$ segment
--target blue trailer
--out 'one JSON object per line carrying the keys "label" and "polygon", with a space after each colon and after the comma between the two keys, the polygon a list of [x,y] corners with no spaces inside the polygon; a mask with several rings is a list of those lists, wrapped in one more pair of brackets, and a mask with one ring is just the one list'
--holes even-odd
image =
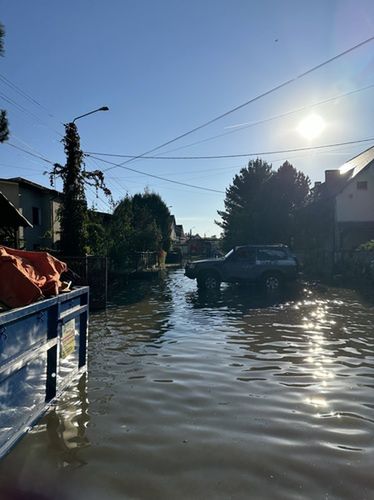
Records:
{"label": "blue trailer", "polygon": [[23,307],[0,314],[0,458],[5,455],[43,414],[56,397],[82,372],[86,369],[87,357],[89,287],[81,287],[70,292]]}

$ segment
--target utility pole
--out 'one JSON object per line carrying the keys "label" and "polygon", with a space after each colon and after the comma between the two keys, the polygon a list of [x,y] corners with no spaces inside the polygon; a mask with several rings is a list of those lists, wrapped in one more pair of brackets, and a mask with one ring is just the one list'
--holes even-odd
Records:
{"label": "utility pole", "polygon": [[50,176],[52,182],[55,175],[61,177],[63,184],[63,202],[60,213],[61,233],[60,245],[62,254],[66,256],[83,256],[86,254],[87,239],[87,219],[88,215],[86,198],[85,193],[85,183],[93,184],[97,188],[101,188],[106,194],[110,193],[105,186],[102,172],[98,171],[88,172],[82,169],[84,155],[80,146],[80,139],[77,127],[75,123],[77,120],[98,111],[106,111],[110,108],[103,107],[77,117],[71,122],[65,124],[65,135],[62,141],[66,156],[66,165],[55,164]]}

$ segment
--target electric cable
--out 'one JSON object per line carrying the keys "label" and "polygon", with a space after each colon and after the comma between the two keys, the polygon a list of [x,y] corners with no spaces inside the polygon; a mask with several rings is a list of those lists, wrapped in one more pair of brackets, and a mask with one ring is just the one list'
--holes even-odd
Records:
{"label": "electric cable", "polygon": [[374,88],[374,84],[372,84],[367,86],[342,94],[308,105],[303,106],[290,111],[267,118],[253,122],[241,124],[236,126],[234,130],[229,130],[229,131],[214,135],[198,141],[169,150],[162,152],[165,154],[177,151],[208,142],[212,140],[239,132],[240,132],[249,128],[266,123],[298,113],[336,100],[350,96],[355,94],[369,89]]}
{"label": "electric cable", "polygon": [[177,181],[162,177],[157,175],[151,174],[131,168],[132,167],[127,167],[121,164],[117,164],[89,154],[88,156],[102,162],[134,172],[143,175],[161,180],[175,184],[181,185],[201,190],[217,193],[224,194],[226,191],[215,190],[217,189],[208,188],[187,183]]}
{"label": "electric cable", "polygon": [[[253,152],[234,154],[210,155],[202,156],[143,156],[142,159],[163,160],[201,160],[222,159],[246,157],[264,155],[281,154],[304,151],[309,151],[341,146],[357,144],[367,142],[374,142],[374,137],[366,139],[355,140],[324,145],[297,148],[293,148],[281,150],[276,150]],[[114,157],[135,159],[139,156],[131,155],[116,154],[93,152],[85,152],[86,156],[98,159],[95,155],[110,157]],[[118,163],[120,164],[112,163],[116,166],[123,166],[125,163]],[[106,172],[112,168],[108,168],[103,171]]]}
{"label": "electric cable", "polygon": [[[122,165],[129,163],[137,159],[141,158],[185,137],[212,124],[225,117],[269,95],[306,76],[338,59],[371,42],[374,40],[374,35],[361,42],[315,66],[296,76],[291,78],[272,88],[241,104],[199,125],[180,135],[140,154],[130,158],[121,164]],[[108,168],[107,170],[118,167],[118,165]]]}
{"label": "electric cable", "polygon": [[33,153],[13,144],[8,141],[4,143],[6,145],[14,148],[39,159],[49,164],[54,165],[54,162],[51,161],[47,159],[40,155],[36,154]]}
{"label": "electric cable", "polygon": [[47,112],[48,116],[56,119],[59,123],[63,125],[63,123],[56,118],[46,107],[34,98],[29,94],[23,90],[17,85],[8,78],[4,76],[4,75],[0,73],[0,80],[14,91],[16,92],[24,98],[28,100],[42,109],[46,112]]}

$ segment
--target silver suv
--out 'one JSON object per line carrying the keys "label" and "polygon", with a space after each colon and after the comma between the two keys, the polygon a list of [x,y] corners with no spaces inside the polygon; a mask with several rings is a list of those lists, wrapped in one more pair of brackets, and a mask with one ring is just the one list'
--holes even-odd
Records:
{"label": "silver suv", "polygon": [[221,282],[227,282],[231,283],[242,282],[254,282],[259,283],[269,290],[278,290],[287,281],[291,281],[296,279],[298,272],[298,263],[296,258],[286,245],[247,245],[235,247],[222,258],[216,259],[201,260],[193,262],[188,262],[185,269],[185,276],[192,279],[197,279],[198,288],[211,289],[215,289],[219,287]]}

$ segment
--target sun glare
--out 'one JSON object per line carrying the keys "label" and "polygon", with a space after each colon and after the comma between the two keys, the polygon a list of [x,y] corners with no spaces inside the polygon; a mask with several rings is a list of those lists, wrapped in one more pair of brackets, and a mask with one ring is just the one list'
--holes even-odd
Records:
{"label": "sun glare", "polygon": [[309,140],[312,140],[317,137],[322,133],[326,126],[324,119],[320,116],[316,114],[311,114],[304,118],[297,127],[297,131],[304,137]]}

